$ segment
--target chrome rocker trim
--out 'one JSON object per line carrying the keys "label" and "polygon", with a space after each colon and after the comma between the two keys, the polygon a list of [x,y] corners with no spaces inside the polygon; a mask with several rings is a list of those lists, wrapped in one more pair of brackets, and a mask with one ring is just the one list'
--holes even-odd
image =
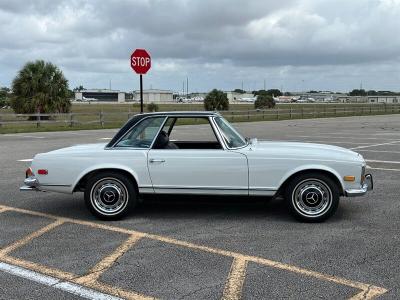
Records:
{"label": "chrome rocker trim", "polygon": [[373,179],[371,174],[366,174],[365,177],[364,183],[363,183],[361,188],[359,189],[350,189],[345,191],[345,195],[348,197],[355,197],[365,195],[369,190],[373,190]]}

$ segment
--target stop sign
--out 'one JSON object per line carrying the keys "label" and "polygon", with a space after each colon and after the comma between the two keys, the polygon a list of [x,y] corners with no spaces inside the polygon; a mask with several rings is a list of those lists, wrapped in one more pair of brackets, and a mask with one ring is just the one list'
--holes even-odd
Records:
{"label": "stop sign", "polygon": [[147,72],[151,67],[151,58],[148,52],[144,49],[136,49],[131,55],[131,66],[134,71],[138,74],[146,74]]}

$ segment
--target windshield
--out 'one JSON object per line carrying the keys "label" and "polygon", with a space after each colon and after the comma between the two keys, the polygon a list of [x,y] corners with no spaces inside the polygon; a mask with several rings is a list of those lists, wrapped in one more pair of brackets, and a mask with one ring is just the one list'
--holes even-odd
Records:
{"label": "windshield", "polygon": [[215,121],[220,129],[222,137],[229,148],[237,148],[245,146],[247,144],[244,138],[222,117],[216,117]]}

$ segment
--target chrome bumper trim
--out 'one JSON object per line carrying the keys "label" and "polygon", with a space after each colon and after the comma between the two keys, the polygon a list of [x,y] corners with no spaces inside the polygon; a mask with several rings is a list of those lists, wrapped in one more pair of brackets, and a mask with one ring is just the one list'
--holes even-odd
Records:
{"label": "chrome bumper trim", "polygon": [[359,189],[350,189],[345,191],[346,196],[349,197],[355,197],[365,195],[369,190],[373,190],[373,179],[371,174],[367,174],[366,176],[365,174],[365,179],[363,184],[361,188]]}
{"label": "chrome bumper trim", "polygon": [[32,176],[30,177],[29,177],[24,180],[24,184],[29,187],[37,187],[39,184],[39,180]]}
{"label": "chrome bumper trim", "polygon": [[41,191],[36,187],[32,187],[25,185],[19,188],[21,189],[18,190],[23,191]]}
{"label": "chrome bumper trim", "polygon": [[27,177],[24,181],[24,186],[20,187],[20,191],[37,191],[41,190],[39,188],[39,185],[40,187],[38,179],[33,176],[29,176],[31,177]]}

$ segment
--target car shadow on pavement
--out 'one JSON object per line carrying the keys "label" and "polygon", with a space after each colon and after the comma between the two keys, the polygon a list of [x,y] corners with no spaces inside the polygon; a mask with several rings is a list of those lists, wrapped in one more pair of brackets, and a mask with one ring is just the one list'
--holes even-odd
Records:
{"label": "car shadow on pavement", "polygon": [[[166,221],[171,220],[177,221],[190,219],[197,220],[204,220],[212,218],[214,220],[222,219],[220,220],[239,219],[245,221],[246,219],[254,221],[259,220],[281,223],[282,222],[298,222],[290,214],[283,199],[277,198],[277,199],[258,197],[216,196],[206,196],[158,195],[156,196],[152,195],[147,197],[137,205],[133,211],[128,213],[121,221],[134,221],[135,219],[160,220]],[[49,193],[38,193],[35,201],[23,201],[23,205],[18,205],[19,207],[54,215],[59,216],[91,221],[99,220],[86,209],[83,199],[83,195],[80,192],[73,195],[65,195]],[[348,216],[345,207],[341,206],[333,217],[328,220],[330,222],[339,222]]]}

